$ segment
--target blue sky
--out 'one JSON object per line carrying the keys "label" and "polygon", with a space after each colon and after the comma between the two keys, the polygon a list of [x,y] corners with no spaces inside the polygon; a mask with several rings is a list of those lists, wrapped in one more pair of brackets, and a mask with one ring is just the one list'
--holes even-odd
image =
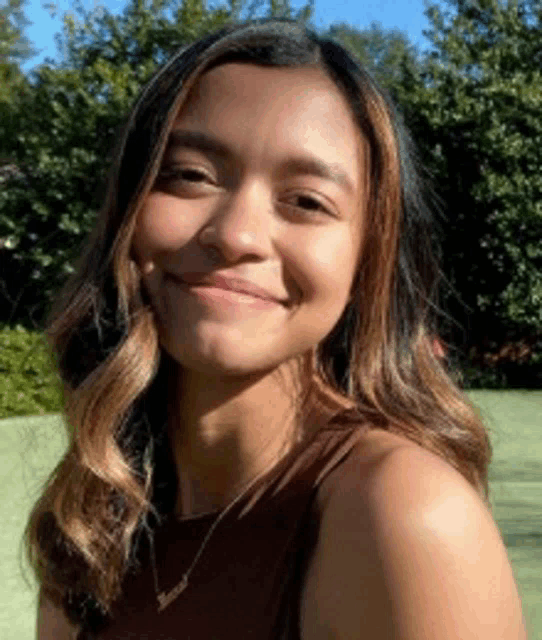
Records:
{"label": "blue sky", "polygon": [[[335,22],[345,22],[359,28],[368,27],[373,21],[378,22],[386,29],[397,28],[407,33],[410,41],[424,50],[428,43],[421,32],[429,26],[424,14],[424,0],[315,0],[315,11],[313,19],[317,28],[325,28]],[[60,15],[53,19],[42,6],[45,0],[27,0],[26,15],[33,24],[27,27],[27,36],[41,52],[22,66],[26,71],[43,61],[46,57],[57,58],[57,52],[53,37],[61,28]],[[121,13],[126,0],[83,0],[84,5],[88,10],[99,5],[105,6],[114,13]],[[71,0],[55,0],[61,12],[70,9]],[[305,3],[299,0],[292,0],[291,5],[295,10]],[[215,0],[209,0],[208,7],[227,3]]]}

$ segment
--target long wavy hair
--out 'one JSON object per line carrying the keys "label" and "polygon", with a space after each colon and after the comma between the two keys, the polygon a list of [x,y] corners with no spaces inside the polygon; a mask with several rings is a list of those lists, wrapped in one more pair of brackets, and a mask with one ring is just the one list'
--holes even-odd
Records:
{"label": "long wavy hair", "polygon": [[438,292],[441,275],[435,255],[432,215],[424,203],[424,187],[410,141],[389,99],[357,61],[338,42],[320,37],[296,21],[282,18],[236,22],[179,50],[153,77],[143,89],[120,136],[109,175],[105,201],[77,268],[53,307],[47,333],[63,381],[65,416],[70,446],[48,480],[29,517],[24,539],[26,554],[44,592],[79,626],[95,629],[110,613],[125,574],[137,566],[136,551],[142,532],[149,531],[172,506],[177,490],[176,474],[166,432],[168,382],[171,363],[160,348],[154,314],[141,288],[141,276],[131,257],[131,243],[138,210],[154,184],[171,127],[191,87],[203,72],[228,62],[295,68],[314,67],[324,70],[345,97],[371,153],[364,182],[369,185],[366,228],[350,302],[332,331],[312,353],[312,379],[357,408],[370,425],[401,434],[445,459],[469,481],[489,508],[488,467],[492,452],[489,437],[474,407],[455,383],[447,360],[435,354],[432,342],[439,329]]}

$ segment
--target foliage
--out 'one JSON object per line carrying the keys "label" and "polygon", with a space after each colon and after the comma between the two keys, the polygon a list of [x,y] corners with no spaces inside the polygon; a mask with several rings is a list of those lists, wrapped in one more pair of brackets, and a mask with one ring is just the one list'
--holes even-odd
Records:
{"label": "foliage", "polygon": [[[445,339],[466,355],[462,362],[467,382],[492,378],[493,384],[522,379],[514,370],[530,368],[538,385],[542,354],[542,72],[542,0],[447,0],[447,5],[429,5],[431,52],[423,58],[401,31],[384,31],[378,23],[360,31],[344,23],[332,25],[325,34],[348,47],[394,96],[418,146],[441,207],[440,229],[444,272],[457,296],[444,291],[442,303],[455,322],[444,328]],[[0,96],[0,322],[40,327],[48,302],[68,273],[100,204],[110,151],[118,129],[140,89],[154,71],[176,48],[238,18],[251,17],[263,2],[268,15],[293,17],[311,26],[312,1],[293,16],[288,0],[255,0],[244,16],[244,0],[228,0],[228,4],[208,9],[202,0],[130,0],[119,17],[102,8],[87,12],[80,4],[64,16],[64,27],[56,42],[63,56],[58,64],[48,60],[3,103]],[[15,32],[0,25],[0,43],[11,42],[12,62],[23,51],[12,44],[24,42],[21,19]],[[514,360],[510,344],[526,344],[522,357]],[[12,11],[22,18],[22,0],[8,0]]]}
{"label": "foliage", "polygon": [[19,67],[20,63],[33,56],[36,52],[24,34],[24,29],[29,23],[24,14],[23,7],[26,0],[4,0],[3,6],[0,7],[0,105],[11,102],[13,98],[25,83],[25,79]]}
{"label": "foliage", "polygon": [[422,71],[406,79],[402,100],[403,110],[428,165],[445,211],[441,230],[445,272],[466,306],[448,300],[450,312],[469,331],[466,339],[456,331],[454,341],[478,346],[478,350],[495,351],[508,340],[529,335],[533,344],[542,333],[542,121],[542,7],[540,0],[510,0],[506,3],[495,0],[449,0],[450,12],[435,5],[429,7],[427,14],[433,24],[429,35],[433,43],[433,50]]}
{"label": "foliage", "polygon": [[[0,321],[8,323],[22,322],[31,327],[41,327],[49,300],[65,279],[87,233],[92,226],[103,195],[104,181],[116,132],[128,113],[141,88],[159,64],[168,58],[178,47],[239,18],[243,7],[242,0],[229,0],[229,5],[207,9],[202,0],[129,0],[122,14],[117,17],[102,7],[87,12],[81,4],[75,5],[75,13],[65,13],[63,31],[56,41],[63,55],[60,63],[46,62],[33,75],[30,90],[19,97],[17,109],[4,116],[0,132],[0,147],[9,151],[9,164],[0,171],[0,256],[2,271],[0,278]],[[292,17],[289,3],[272,0],[269,14]],[[310,3],[294,16],[301,21],[308,21],[313,10]]]}
{"label": "foliage", "polygon": [[397,29],[389,30],[384,30],[379,23],[373,22],[368,29],[359,30],[345,23],[333,23],[323,35],[329,37],[337,41],[353,54],[371,73],[380,85],[388,90],[397,98],[401,90],[406,69],[416,69],[422,63],[418,49],[410,43],[407,34]]}
{"label": "foliage", "polygon": [[61,410],[61,397],[60,382],[54,367],[44,338],[41,333],[29,331],[20,326],[13,328],[3,327],[0,331],[0,419],[20,415],[33,415],[57,412]]}
{"label": "foliage", "polygon": [[542,384],[542,85],[542,5],[539,0],[519,0],[505,4],[496,0],[450,0],[447,5],[430,5],[426,11],[433,28],[427,33],[433,45],[429,54],[422,58],[400,31],[383,31],[377,24],[361,31],[343,23],[331,26],[327,33],[349,49],[395,97],[417,144],[427,172],[424,178],[434,186],[426,194],[442,211],[437,224],[447,288],[442,288],[442,303],[452,320],[441,327],[446,339],[456,348],[465,386],[469,388],[538,385]]}
{"label": "foliage", "polygon": [[[542,344],[538,345],[538,350],[533,352],[530,358],[523,361],[510,358],[503,358],[500,363],[490,364],[477,360],[471,356],[470,361],[463,357],[458,368],[460,370],[459,383],[465,389],[542,389]],[[493,354],[485,353],[486,357]]]}

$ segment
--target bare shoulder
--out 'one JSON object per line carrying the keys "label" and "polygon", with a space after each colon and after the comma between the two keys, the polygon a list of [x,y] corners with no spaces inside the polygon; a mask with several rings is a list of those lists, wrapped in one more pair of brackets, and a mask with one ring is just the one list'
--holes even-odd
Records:
{"label": "bare shoulder", "polygon": [[379,429],[368,431],[355,447],[344,463],[326,478],[318,493],[318,505],[321,513],[330,513],[328,504],[331,500],[331,508],[346,507],[348,511],[361,503],[368,507],[371,501],[375,506],[395,512],[399,508],[405,510],[411,506],[417,509],[435,499],[441,500],[447,489],[455,494],[459,490],[469,493],[474,500],[478,499],[481,506],[485,508],[475,490],[461,474],[440,457],[417,444],[406,437]]}
{"label": "bare shoulder", "polygon": [[485,504],[464,477],[441,458],[405,438],[378,430],[369,433],[341,466],[325,480],[318,497],[321,520],[319,538],[305,577],[300,613],[302,640],[422,640],[447,640],[458,638],[465,640],[527,640],[521,603],[511,566],[498,528]]}
{"label": "bare shoulder", "polygon": [[41,589],[39,599],[37,622],[37,640],[76,640],[79,629],[75,626],[67,619],[63,610],[49,599]]}

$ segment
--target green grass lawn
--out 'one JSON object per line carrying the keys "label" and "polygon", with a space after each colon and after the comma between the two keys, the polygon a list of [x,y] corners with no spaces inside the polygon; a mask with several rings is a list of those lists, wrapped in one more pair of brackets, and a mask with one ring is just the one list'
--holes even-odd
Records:
{"label": "green grass lawn", "polygon": [[542,640],[542,391],[474,391],[469,393],[471,398],[480,408],[490,429],[494,451],[494,456],[489,475],[492,494],[493,514],[501,531],[517,579],[527,623],[529,640]]}
{"label": "green grass lawn", "polygon": [[[542,391],[472,391],[469,395],[480,408],[489,428],[494,449],[494,456],[490,471],[493,512],[503,536],[521,593],[530,640],[542,640]],[[0,565],[2,569],[0,588],[2,607],[0,614],[0,637],[4,640],[30,640],[35,638],[37,587],[28,568],[22,561],[20,541],[29,511],[40,490],[41,485],[62,454],[66,441],[60,417],[56,415],[35,417],[24,417],[0,420],[0,501],[3,525],[0,532]]]}

